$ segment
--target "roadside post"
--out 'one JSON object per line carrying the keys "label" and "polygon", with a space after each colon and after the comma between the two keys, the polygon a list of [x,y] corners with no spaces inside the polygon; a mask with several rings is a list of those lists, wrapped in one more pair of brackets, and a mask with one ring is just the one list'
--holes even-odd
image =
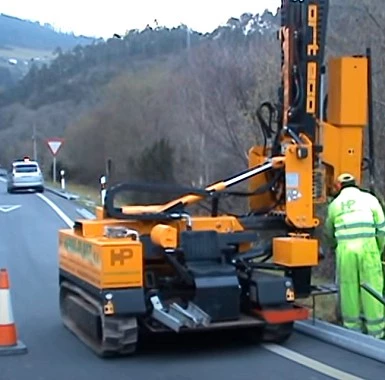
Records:
{"label": "roadside post", "polygon": [[50,138],[46,140],[46,142],[50,150],[53,157],[53,183],[56,183],[56,157],[64,141],[64,139],[60,138]]}
{"label": "roadside post", "polygon": [[105,175],[104,175],[100,177],[100,189],[101,203],[103,206],[105,202],[104,202],[106,194],[107,188],[106,190],[106,186],[107,180]]}
{"label": "roadside post", "polygon": [[65,170],[61,170],[60,172],[61,178],[61,189],[64,190],[65,190]]}

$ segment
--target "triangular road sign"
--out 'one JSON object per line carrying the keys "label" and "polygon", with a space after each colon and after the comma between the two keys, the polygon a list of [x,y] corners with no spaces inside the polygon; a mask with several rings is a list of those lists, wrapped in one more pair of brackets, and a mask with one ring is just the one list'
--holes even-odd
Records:
{"label": "triangular road sign", "polygon": [[52,139],[47,139],[46,141],[51,152],[53,156],[56,156],[62,145],[63,141],[63,139],[55,138],[50,138]]}
{"label": "triangular road sign", "polygon": [[0,211],[5,213],[10,212],[17,209],[21,207],[21,205],[0,205]]}

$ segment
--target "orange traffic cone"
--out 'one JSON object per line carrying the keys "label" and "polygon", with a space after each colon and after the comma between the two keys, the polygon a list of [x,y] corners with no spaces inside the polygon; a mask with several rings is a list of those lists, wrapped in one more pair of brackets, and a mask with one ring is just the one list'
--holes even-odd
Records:
{"label": "orange traffic cone", "polygon": [[27,352],[26,346],[18,340],[17,329],[14,321],[12,303],[10,293],[10,285],[8,273],[6,269],[0,269],[0,355],[10,355],[23,354]]}

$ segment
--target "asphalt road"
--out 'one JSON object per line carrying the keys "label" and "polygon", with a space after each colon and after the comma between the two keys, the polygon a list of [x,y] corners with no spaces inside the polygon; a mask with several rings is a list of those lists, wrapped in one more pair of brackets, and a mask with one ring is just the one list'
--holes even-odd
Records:
{"label": "asphalt road", "polygon": [[[29,353],[21,356],[0,356],[0,380],[99,380],[123,378],[127,380],[201,380],[219,378],[223,380],[289,379],[384,379],[385,365],[378,363],[299,334],[295,334],[285,346],[245,346],[231,336],[197,336],[191,341],[184,338],[148,341],[135,357],[115,360],[102,360],[97,357],[62,326],[59,315],[57,276],[57,251],[58,229],[66,226],[62,215],[76,218],[76,208],[74,204],[48,193],[42,196],[34,194],[7,194],[4,183],[0,182],[0,229],[1,233],[0,256],[0,266],[8,269],[10,275],[13,310],[20,338],[28,347]],[[19,205],[20,207],[8,212],[1,212],[5,205]],[[56,203],[62,211],[61,218],[52,207],[52,202]]]}

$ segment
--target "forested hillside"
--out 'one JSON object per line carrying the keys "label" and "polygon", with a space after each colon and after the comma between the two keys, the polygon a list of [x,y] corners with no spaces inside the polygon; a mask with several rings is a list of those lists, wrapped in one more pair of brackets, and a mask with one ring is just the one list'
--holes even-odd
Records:
{"label": "forested hillside", "polygon": [[70,49],[79,44],[92,44],[93,38],[86,37],[82,36],[78,37],[71,33],[60,33],[53,28],[50,24],[41,25],[40,23],[21,19],[19,18],[4,14],[0,14],[0,48],[14,46],[38,50],[54,50],[57,46],[61,46],[64,49]]}
{"label": "forested hillside", "polygon": [[[39,140],[38,157],[47,171],[52,159],[42,140],[52,136],[65,137],[65,143],[60,153],[58,169],[65,166],[71,181],[97,185],[98,178],[104,172],[106,159],[112,159],[115,179],[158,179],[170,182],[204,184],[243,169],[247,164],[247,152],[250,146],[261,138],[254,111],[263,100],[275,101],[280,77],[280,47],[276,37],[280,17],[267,12],[262,15],[245,15],[229,20],[228,24],[207,35],[190,32],[183,26],[171,30],[163,27],[129,32],[126,36],[75,48],[69,52],[60,52],[51,65],[32,69],[18,85],[0,96],[0,138],[3,144],[0,154],[0,160],[4,165],[17,156],[32,154],[32,132],[35,125]],[[381,0],[331,0],[326,55],[345,54],[364,54],[367,46],[371,46],[374,54],[375,125],[377,133],[377,162],[379,173],[383,173],[383,155],[380,143],[384,135],[382,115],[385,109],[385,74],[384,70],[385,14]]]}
{"label": "forested hillside", "polygon": [[32,63],[39,67],[52,61],[58,47],[64,50],[71,49],[78,45],[86,45],[95,42],[94,38],[80,36],[76,36],[72,33],[63,33],[56,30],[49,24],[42,24],[3,14],[0,14],[0,92],[11,87],[28,72]]}

